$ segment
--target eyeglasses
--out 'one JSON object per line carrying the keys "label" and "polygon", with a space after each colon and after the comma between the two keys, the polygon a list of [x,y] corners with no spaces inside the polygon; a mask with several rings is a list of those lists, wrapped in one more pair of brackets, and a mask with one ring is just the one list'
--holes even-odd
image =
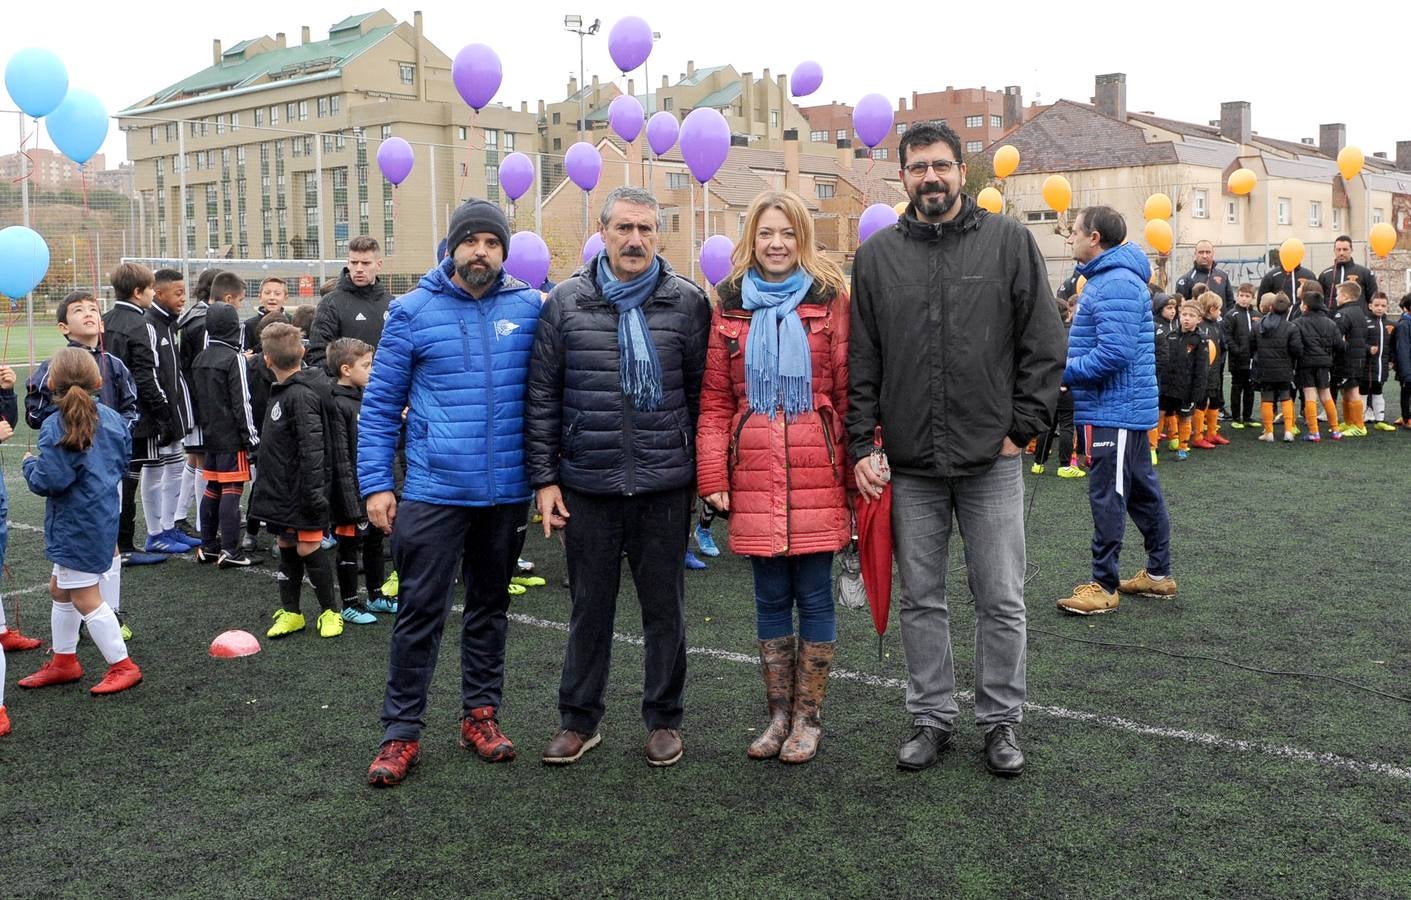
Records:
{"label": "eyeglasses", "polygon": [[960,165],[958,161],[941,159],[931,162],[916,162],[905,166],[906,172],[915,178],[924,178],[928,169],[933,169],[938,176],[945,176]]}

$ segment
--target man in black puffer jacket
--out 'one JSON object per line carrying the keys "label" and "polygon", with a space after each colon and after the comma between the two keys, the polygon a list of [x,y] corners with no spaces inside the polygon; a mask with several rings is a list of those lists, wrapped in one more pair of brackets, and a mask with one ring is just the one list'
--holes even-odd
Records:
{"label": "man in black puffer jacket", "polygon": [[559,697],[561,729],[544,753],[545,764],[570,764],[598,743],[597,725],[602,716],[622,555],[626,552],[642,610],[646,643],[646,676],[641,710],[650,734],[645,753],[653,766],[673,765],[683,753],[680,738],[686,665],[683,568],[695,473],[694,436],[711,314],[701,288],[674,273],[655,252],[660,213],[656,198],[641,188],[623,187],[610,192],[600,217],[605,250],[553,290],[542,311],[532,357],[525,410],[527,467],[547,536],[552,528],[564,528],[573,611]]}
{"label": "man in black puffer jacket", "polygon": [[326,348],[333,340],[344,337],[356,338],[376,348],[381,336],[392,297],[378,277],[382,264],[379,244],[375,238],[363,234],[349,241],[347,264],[334,290],[325,295],[319,303],[309,334],[306,362],[310,367],[324,368]]}

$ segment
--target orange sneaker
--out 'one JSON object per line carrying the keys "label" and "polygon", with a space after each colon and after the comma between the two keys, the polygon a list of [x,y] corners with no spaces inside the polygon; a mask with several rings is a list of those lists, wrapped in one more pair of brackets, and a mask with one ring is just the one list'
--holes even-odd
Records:
{"label": "orange sneaker", "polygon": [[126,690],[139,684],[143,678],[141,671],[130,658],[126,658],[109,667],[103,679],[96,685],[90,689],[90,693],[94,695],[114,694]]}
{"label": "orange sneaker", "polygon": [[411,767],[416,766],[420,759],[419,741],[390,740],[383,744],[368,771],[367,779],[369,784],[375,786],[395,786],[401,783]]}
{"label": "orange sneaker", "polygon": [[41,646],[41,640],[23,635],[16,627],[9,627],[6,631],[0,632],[0,648],[9,653],[25,651],[35,649]]}
{"label": "orange sneaker", "polygon": [[474,749],[480,758],[488,762],[508,762],[515,758],[515,748],[511,741],[500,729],[496,717],[496,708],[492,706],[484,706],[472,710],[461,722],[461,746]]}
{"label": "orange sneaker", "polygon": [[24,688],[37,688],[71,683],[79,680],[84,674],[75,654],[60,654],[56,653],[38,670],[29,676],[18,681],[17,686]]}
{"label": "orange sneaker", "polygon": [[1217,445],[1227,445],[1231,442],[1217,432],[1217,433],[1207,436],[1207,440],[1213,444]]}
{"label": "orange sneaker", "polygon": [[8,735],[11,731],[11,723],[5,706],[0,705],[0,738]]}

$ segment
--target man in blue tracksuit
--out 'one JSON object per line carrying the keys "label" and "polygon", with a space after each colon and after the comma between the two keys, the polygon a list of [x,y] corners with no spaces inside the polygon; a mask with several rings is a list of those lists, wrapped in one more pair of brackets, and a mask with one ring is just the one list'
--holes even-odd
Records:
{"label": "man in blue tracksuit", "polygon": [[[524,398],[530,355],[542,307],[538,290],[502,272],[510,238],[507,218],[495,204],[472,199],[456,210],[449,223],[446,257],[390,308],[359,417],[358,476],[371,524],[390,534],[395,521],[394,562],[400,577],[399,610],[392,634],[388,679],[382,714],[384,741],[367,775],[371,785],[397,785],[420,757],[419,735],[458,563],[466,591],[461,636],[462,686],[461,743],[489,762],[509,761],[515,749],[496,721],[502,693],[509,584],[522,541],[531,491],[524,465]],[[405,412],[407,472],[399,506],[394,493],[392,464]]]}
{"label": "man in blue tracksuit", "polygon": [[[1148,451],[1147,432],[1157,425],[1159,398],[1148,284],[1151,271],[1146,257],[1135,244],[1125,243],[1126,223],[1111,207],[1093,206],[1077,212],[1069,240],[1078,271],[1087,281],[1072,323],[1064,379],[1073,396],[1075,425],[1091,425],[1089,494],[1094,523],[1092,581],[1078,586],[1070,597],[1058,600],[1059,609],[1082,615],[1110,612],[1118,607],[1118,594],[1173,597],[1177,586],[1170,574],[1170,528],[1164,499]],[[1143,534],[1148,564],[1132,579],[1120,580],[1119,556],[1128,513]]]}

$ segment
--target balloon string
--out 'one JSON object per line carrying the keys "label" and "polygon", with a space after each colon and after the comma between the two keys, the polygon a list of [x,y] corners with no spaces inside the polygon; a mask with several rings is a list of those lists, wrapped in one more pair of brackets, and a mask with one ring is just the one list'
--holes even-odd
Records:
{"label": "balloon string", "polygon": [[478,113],[473,107],[470,122],[467,131],[465,157],[457,184],[457,203],[464,198],[465,182],[469,175],[472,151],[475,147],[473,137]]}
{"label": "balloon string", "polygon": [[37,150],[37,125],[35,130],[23,138],[18,153],[26,159],[29,164],[25,169],[24,173],[16,177],[12,178],[11,183],[16,184],[26,180],[32,180],[35,167],[35,163],[34,159],[26,148],[26,146],[31,138],[35,139]]}

